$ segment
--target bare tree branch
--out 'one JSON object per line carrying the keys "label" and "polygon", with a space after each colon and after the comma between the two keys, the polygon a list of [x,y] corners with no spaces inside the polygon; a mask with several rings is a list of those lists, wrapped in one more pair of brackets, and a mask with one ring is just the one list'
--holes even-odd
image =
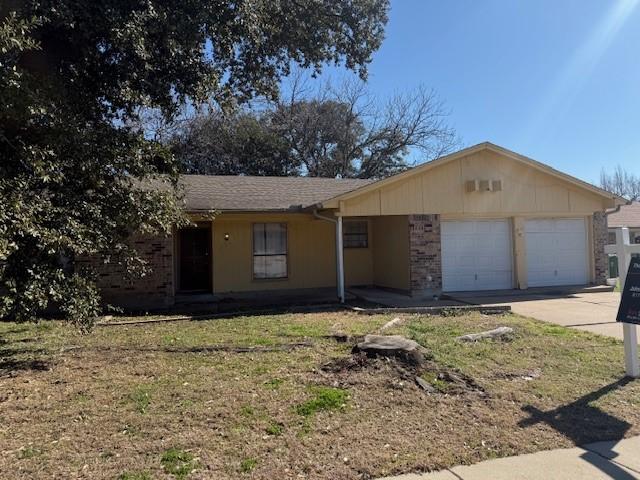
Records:
{"label": "bare tree branch", "polygon": [[[448,112],[435,92],[422,86],[411,92],[397,94],[385,101],[376,98],[362,81],[345,81],[337,85],[327,82],[313,92],[310,86],[308,72],[298,71],[291,78],[283,100],[278,100],[262,111],[250,110],[244,113],[257,119],[251,126],[251,134],[259,136],[262,143],[260,150],[263,167],[257,171],[282,172],[312,176],[380,178],[399,172],[417,163],[432,160],[453,150],[459,144],[455,132],[447,123]],[[214,121],[208,124],[224,132],[222,137],[209,129],[209,138],[200,138],[204,130],[197,128],[183,129],[181,152],[199,156],[197,163],[187,159],[183,162],[192,172],[195,164],[203,166],[206,161],[204,150],[211,149],[212,165],[228,165],[232,160],[219,161],[219,157],[229,150],[219,143],[223,140],[235,145],[233,135],[247,138],[248,131],[233,132],[233,128],[248,128],[248,119],[226,126]],[[268,152],[275,146],[277,168],[266,168]],[[255,167],[235,165],[240,173],[256,172]],[[286,167],[283,167],[282,141],[286,146]],[[215,173],[217,168],[203,168],[209,173]],[[189,141],[199,144],[198,148],[189,147]],[[229,168],[223,167],[223,173],[230,173]],[[211,138],[217,138],[215,145],[211,144]]]}
{"label": "bare tree branch", "polygon": [[640,176],[626,170],[619,164],[612,173],[606,172],[603,167],[600,176],[600,184],[602,188],[610,192],[633,201],[637,201],[640,200]]}

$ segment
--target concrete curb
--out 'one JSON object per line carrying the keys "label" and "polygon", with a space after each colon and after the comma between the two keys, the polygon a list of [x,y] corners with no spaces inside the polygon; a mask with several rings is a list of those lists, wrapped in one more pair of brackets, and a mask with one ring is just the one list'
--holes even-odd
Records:
{"label": "concrete curb", "polygon": [[478,305],[470,305],[468,306],[448,306],[426,307],[389,307],[371,308],[351,307],[351,310],[357,313],[369,315],[380,314],[408,313],[434,315],[449,315],[453,316],[470,312],[479,312],[486,315],[499,315],[511,312],[511,305],[486,306]]}

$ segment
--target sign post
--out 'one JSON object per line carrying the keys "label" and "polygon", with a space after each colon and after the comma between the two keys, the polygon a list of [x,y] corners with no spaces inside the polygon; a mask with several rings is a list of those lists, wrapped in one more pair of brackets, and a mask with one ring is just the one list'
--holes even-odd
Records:
{"label": "sign post", "polygon": [[628,228],[617,228],[616,233],[616,253],[618,257],[620,287],[622,292],[622,296],[617,318],[617,322],[623,322],[625,361],[626,372],[627,376],[634,378],[640,377],[640,363],[638,355],[638,341],[636,327],[640,322],[640,258],[632,258],[632,247],[630,243]]}

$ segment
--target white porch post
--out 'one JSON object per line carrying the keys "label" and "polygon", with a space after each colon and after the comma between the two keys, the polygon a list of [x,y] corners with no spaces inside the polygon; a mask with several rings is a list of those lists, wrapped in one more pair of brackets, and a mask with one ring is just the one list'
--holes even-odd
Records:
{"label": "white porch post", "polygon": [[345,302],[344,272],[343,243],[343,223],[342,216],[338,216],[336,224],[336,251],[337,273],[337,289],[338,297],[341,303]]}
{"label": "white porch post", "polygon": [[[636,324],[623,323],[624,344],[625,356],[625,366],[627,376],[634,378],[640,377],[640,366],[638,354],[638,342]],[[624,291],[625,283],[631,260],[631,253],[629,248],[630,242],[629,232],[628,228],[616,228],[616,249],[618,260],[618,266],[620,287],[622,292]]]}

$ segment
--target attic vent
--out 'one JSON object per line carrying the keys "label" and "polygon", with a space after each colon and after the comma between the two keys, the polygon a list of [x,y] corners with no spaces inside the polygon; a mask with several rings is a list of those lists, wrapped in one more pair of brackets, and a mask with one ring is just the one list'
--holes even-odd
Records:
{"label": "attic vent", "polygon": [[502,191],[502,180],[477,180],[470,180],[466,182],[466,192],[493,192]]}

